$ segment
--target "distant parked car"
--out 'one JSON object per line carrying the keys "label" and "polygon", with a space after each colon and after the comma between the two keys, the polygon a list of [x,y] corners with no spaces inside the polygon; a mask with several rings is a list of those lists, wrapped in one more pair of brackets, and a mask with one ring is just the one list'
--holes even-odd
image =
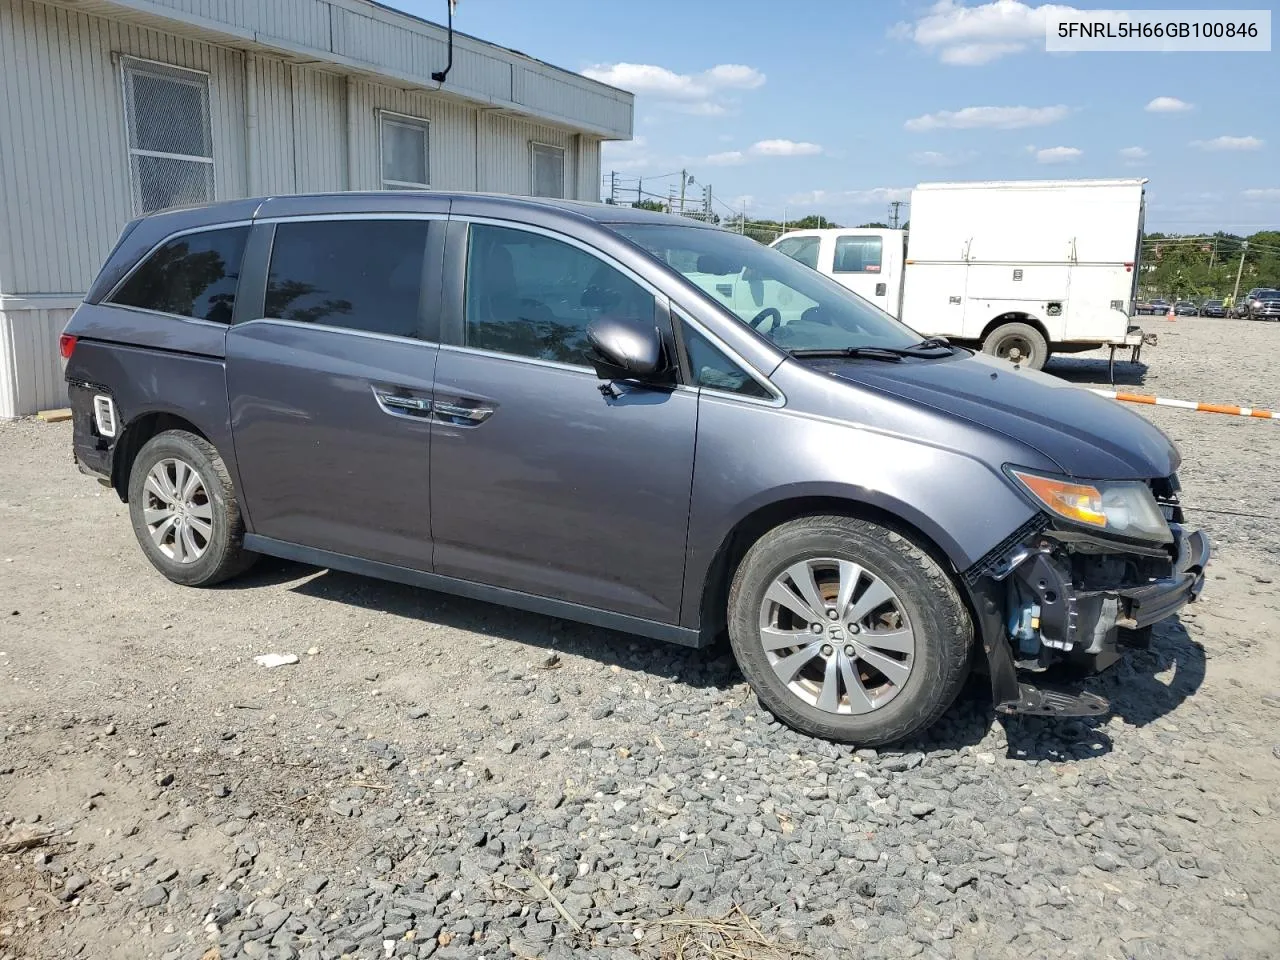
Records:
{"label": "distant parked car", "polygon": [[1199,312],[1199,308],[1194,302],[1190,301],[1180,300],[1174,305],[1174,313],[1178,316],[1197,316]]}
{"label": "distant parked car", "polygon": [[1133,307],[1133,314],[1138,315],[1151,314],[1151,302],[1144,300],[1135,300]]}
{"label": "distant parked car", "polygon": [[1149,312],[1154,315],[1167,313],[1170,307],[1169,301],[1157,298],[1153,300],[1149,303]]}
{"label": "distant parked car", "polygon": [[1280,290],[1272,289],[1259,290],[1256,296],[1249,300],[1249,307],[1248,318],[1252,320],[1265,320],[1280,321]]}
{"label": "distant parked car", "polygon": [[1259,287],[1250,289],[1240,300],[1235,307],[1235,316],[1242,318],[1249,318],[1252,301],[1261,293],[1267,290],[1268,288]]}
{"label": "distant parked car", "polygon": [[1207,300],[1201,305],[1199,313],[1201,317],[1218,318],[1225,318],[1227,313],[1223,300]]}

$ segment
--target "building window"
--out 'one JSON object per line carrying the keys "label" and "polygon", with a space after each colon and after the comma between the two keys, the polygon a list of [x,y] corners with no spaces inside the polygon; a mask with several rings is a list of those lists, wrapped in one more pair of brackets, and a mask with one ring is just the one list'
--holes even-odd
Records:
{"label": "building window", "polygon": [[384,189],[429,189],[429,121],[385,112],[379,112],[382,183]]}
{"label": "building window", "polygon": [[122,61],[127,133],[135,210],[145,214],[162,208],[211,202],[215,197],[213,148],[211,131],[209,77],[204,73],[126,58]]}
{"label": "building window", "polygon": [[565,197],[565,151],[561,148],[544,144],[532,143],[532,195],[540,197],[561,198]]}

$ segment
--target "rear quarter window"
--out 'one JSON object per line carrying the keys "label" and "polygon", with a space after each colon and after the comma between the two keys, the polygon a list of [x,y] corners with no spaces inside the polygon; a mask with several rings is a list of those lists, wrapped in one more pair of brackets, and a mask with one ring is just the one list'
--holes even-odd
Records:
{"label": "rear quarter window", "polygon": [[190,233],[168,240],[152,253],[123,283],[109,301],[113,304],[219,323],[231,322],[242,259],[249,227],[240,226]]}

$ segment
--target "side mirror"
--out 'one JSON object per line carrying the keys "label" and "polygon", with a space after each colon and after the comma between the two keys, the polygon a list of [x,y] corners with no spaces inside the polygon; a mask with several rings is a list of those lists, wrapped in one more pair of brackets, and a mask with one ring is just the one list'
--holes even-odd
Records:
{"label": "side mirror", "polygon": [[592,349],[591,358],[598,377],[602,379],[653,380],[664,368],[662,339],[656,327],[651,323],[628,322],[613,318],[601,318],[588,325],[587,337]]}

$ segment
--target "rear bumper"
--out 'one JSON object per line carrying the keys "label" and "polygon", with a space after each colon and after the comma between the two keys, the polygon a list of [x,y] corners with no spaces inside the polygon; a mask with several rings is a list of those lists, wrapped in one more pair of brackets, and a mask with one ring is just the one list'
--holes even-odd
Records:
{"label": "rear bumper", "polygon": [[106,391],[87,383],[68,382],[68,388],[73,428],[73,456],[79,471],[106,484],[110,483],[112,472],[112,441],[99,435],[94,419],[93,397]]}

